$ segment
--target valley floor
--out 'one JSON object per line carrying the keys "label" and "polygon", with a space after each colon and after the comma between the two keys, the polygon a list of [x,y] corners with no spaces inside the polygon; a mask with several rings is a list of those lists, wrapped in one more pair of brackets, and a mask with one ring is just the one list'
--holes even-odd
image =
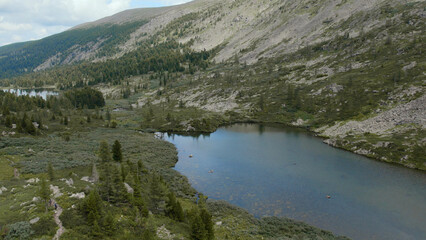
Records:
{"label": "valley floor", "polygon": [[[189,184],[187,178],[172,169],[177,160],[177,152],[172,144],[155,138],[154,134],[140,132],[133,129],[131,119],[125,127],[123,117],[113,112],[112,116],[119,124],[117,128],[107,128],[107,121],[95,120],[90,123],[77,123],[72,116],[66,130],[69,134],[64,139],[63,132],[50,130],[40,136],[2,137],[0,141],[0,184],[1,188],[0,201],[0,238],[8,239],[12,236],[9,229],[15,229],[22,239],[51,239],[59,230],[61,239],[96,239],[100,237],[94,235],[90,227],[78,225],[86,221],[79,211],[81,205],[89,196],[91,191],[96,185],[91,179],[93,172],[92,163],[98,161],[97,152],[100,141],[107,140],[111,145],[114,140],[118,140],[122,143],[124,159],[131,164],[141,160],[148,173],[155,172],[161,175],[171,192],[175,193],[185,213],[197,207],[195,195],[196,191]],[[290,219],[274,218],[256,219],[246,211],[233,206],[225,202],[208,200],[206,206],[212,215],[216,239],[298,239],[302,238],[317,239],[346,239],[333,236],[333,234]],[[186,223],[177,222],[162,213],[154,213],[140,219],[132,211],[129,204],[109,205],[107,212],[111,214],[116,232],[102,235],[104,239],[133,239],[140,231],[141,235],[147,228],[152,234],[152,239],[191,239],[191,231]],[[46,175],[46,167],[49,162],[53,163],[55,178],[47,183],[56,202],[63,212],[57,217],[53,205],[45,212],[44,202],[39,198],[40,182]],[[59,219],[63,222],[64,232],[58,228]],[[133,186],[131,179],[125,178],[128,185]],[[148,191],[144,193],[148,198],[152,194]],[[126,171],[133,171],[125,167]]]}

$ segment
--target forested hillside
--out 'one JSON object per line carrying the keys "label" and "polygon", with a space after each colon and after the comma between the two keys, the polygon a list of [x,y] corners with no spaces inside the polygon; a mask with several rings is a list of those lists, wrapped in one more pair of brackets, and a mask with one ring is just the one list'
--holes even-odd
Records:
{"label": "forested hillside", "polygon": [[86,29],[74,29],[39,40],[26,43],[14,44],[0,48],[0,78],[8,78],[61,65],[71,64],[112,55],[117,51],[117,45],[128,40],[131,33],[146,22],[142,21],[119,25],[104,25]]}

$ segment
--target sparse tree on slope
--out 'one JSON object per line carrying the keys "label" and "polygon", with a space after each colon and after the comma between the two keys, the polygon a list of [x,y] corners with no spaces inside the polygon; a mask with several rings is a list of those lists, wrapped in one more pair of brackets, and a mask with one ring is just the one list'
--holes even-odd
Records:
{"label": "sparse tree on slope", "polygon": [[43,177],[40,182],[39,192],[38,193],[39,197],[45,202],[45,210],[47,213],[48,209],[48,201],[50,200],[51,192],[47,183],[46,179]]}
{"label": "sparse tree on slope", "polygon": [[101,141],[100,143],[99,154],[99,158],[100,158],[102,162],[106,163],[111,161],[111,155],[109,149],[108,143],[105,141]]}
{"label": "sparse tree on slope", "polygon": [[122,160],[122,156],[121,145],[119,141],[117,140],[116,140],[113,145],[112,148],[113,159],[118,162],[121,162]]}
{"label": "sparse tree on slope", "polygon": [[51,162],[49,161],[47,169],[50,182],[51,181],[55,180],[54,179],[54,170]]}

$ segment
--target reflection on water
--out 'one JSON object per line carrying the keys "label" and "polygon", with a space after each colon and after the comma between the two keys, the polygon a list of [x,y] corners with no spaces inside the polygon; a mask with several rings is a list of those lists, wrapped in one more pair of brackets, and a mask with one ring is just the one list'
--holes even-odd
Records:
{"label": "reflection on water", "polygon": [[379,162],[341,150],[333,148],[322,143],[321,139],[312,136],[301,130],[270,127],[258,125],[240,124],[220,129],[209,136],[196,136],[164,135],[165,139],[175,144],[179,151],[179,161],[175,168],[188,177],[195,188],[214,199],[222,199],[247,209],[257,216],[273,215],[290,217],[355,239],[426,239],[426,175],[421,172]]}
{"label": "reflection on water", "polygon": [[32,97],[37,96],[39,96],[46,100],[48,96],[56,96],[60,94],[58,92],[45,89],[2,89],[2,91],[9,92],[14,94],[18,96],[25,96],[27,95]]}

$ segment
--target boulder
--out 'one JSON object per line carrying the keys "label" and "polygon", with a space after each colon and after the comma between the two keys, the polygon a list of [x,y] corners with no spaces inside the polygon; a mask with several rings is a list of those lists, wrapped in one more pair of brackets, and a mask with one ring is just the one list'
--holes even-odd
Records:
{"label": "boulder", "polygon": [[129,185],[126,183],[124,183],[126,189],[128,193],[134,194],[132,193],[134,193],[134,189]]}
{"label": "boulder", "polygon": [[34,224],[38,222],[40,219],[41,218],[37,217],[33,219],[32,218],[29,222],[31,223],[29,224]]}

